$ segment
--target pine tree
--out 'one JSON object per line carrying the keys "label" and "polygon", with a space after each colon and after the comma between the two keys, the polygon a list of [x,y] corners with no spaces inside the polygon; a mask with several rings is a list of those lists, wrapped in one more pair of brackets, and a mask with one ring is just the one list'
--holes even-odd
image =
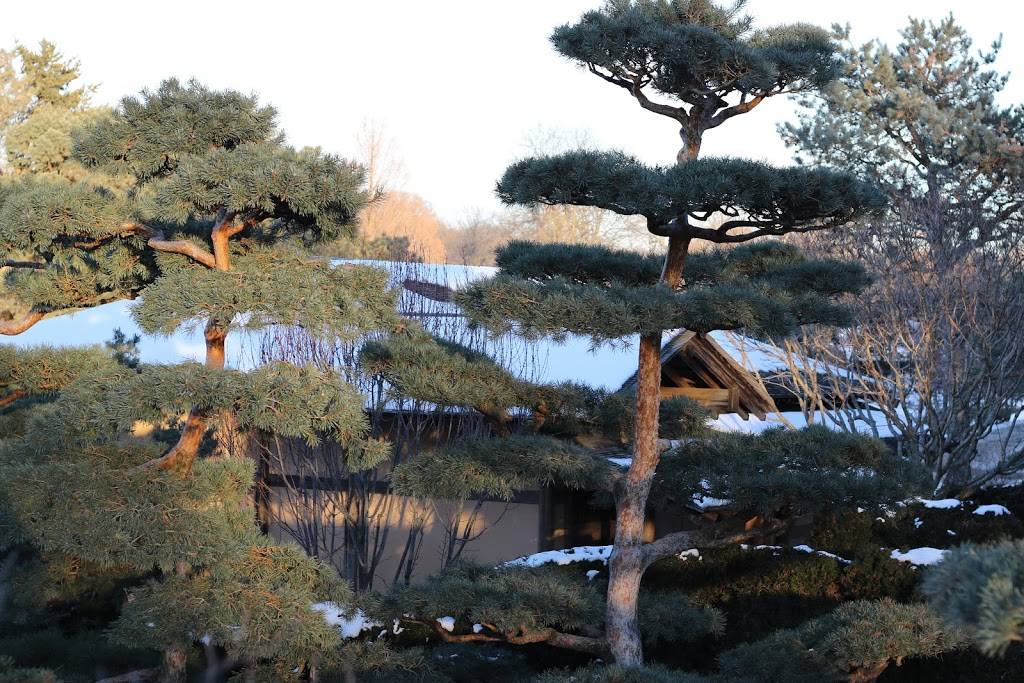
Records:
{"label": "pine tree", "polygon": [[[513,243],[497,252],[498,276],[457,293],[455,299],[472,320],[496,335],[512,331],[529,338],[587,335],[595,345],[639,335],[639,367],[634,395],[533,385],[499,373],[492,361],[440,341],[430,347],[413,328],[382,347],[369,347],[363,359],[401,391],[431,402],[474,408],[487,417],[499,438],[456,443],[400,467],[395,476],[397,491],[426,496],[508,495],[513,488],[556,481],[612,493],[618,514],[602,625],[591,617],[583,634],[538,626],[566,624],[556,610],[537,606],[546,616],[533,624],[504,624],[475,634],[483,638],[554,643],[607,655],[626,668],[642,666],[643,622],[638,623],[641,577],[655,560],[687,549],[722,547],[783,532],[794,515],[853,503],[874,504],[896,493],[908,476],[903,465],[878,442],[817,428],[752,436],[707,433],[705,411],[684,400],[660,401],[662,330],[684,328],[698,333],[739,328],[762,335],[783,335],[808,322],[842,324],[849,319],[840,298],[867,285],[863,269],[853,264],[808,259],[791,246],[775,242],[742,244],[759,238],[843,227],[885,205],[878,190],[842,172],[826,169],[780,168],[738,159],[696,159],[705,132],[753,109],[767,97],[819,88],[836,75],[834,45],[823,30],[801,25],[754,31],[740,4],[724,9],[702,0],[613,2],[554,32],[551,40],[558,51],[634,97],[644,109],[679,121],[683,146],[673,167],[650,167],[621,152],[580,151],[516,162],[498,183],[498,194],[505,203],[592,206],[646,219],[649,232],[669,239],[665,255],[650,257],[598,247]],[[645,543],[644,526],[651,495],[683,508],[704,495],[731,500],[733,524],[704,524]],[[492,582],[508,582],[507,568],[450,586],[442,576],[438,588],[474,616],[476,597],[503,593]],[[628,469],[620,471],[583,444],[609,444],[609,440],[633,451]],[[688,253],[697,240],[735,247]],[[667,451],[660,437],[679,441]]]}
{"label": "pine tree", "polygon": [[98,110],[89,108],[89,98],[92,88],[85,86],[74,87],[80,76],[80,66],[77,60],[66,59],[50,41],[42,40],[37,52],[21,44],[10,51],[5,51],[0,74],[0,146],[4,153],[0,168],[17,172],[43,169],[53,171],[70,157],[70,129],[85,124]]}
{"label": "pine tree", "polygon": [[[337,373],[275,362],[246,372],[226,366],[226,340],[232,329],[296,324],[315,334],[350,340],[393,323],[395,301],[384,273],[365,267],[337,268],[310,257],[310,247],[355,232],[355,216],[366,200],[362,168],[316,150],[288,147],[275,124],[275,112],[251,96],[172,81],[132,98],[76,135],[75,159],[91,172],[84,178],[27,173],[5,178],[0,189],[0,240],[6,250],[24,254],[8,284],[30,308],[28,316],[5,331],[25,329],[42,317],[117,299],[141,297],[132,312],[143,331],[168,335],[185,326],[203,326],[207,352],[204,364],[149,365],[132,362],[128,339],[115,339],[109,350],[0,349],[0,403],[9,426],[0,439],[0,467],[6,482],[0,503],[4,524],[3,547],[29,558],[20,581],[71,573],[66,583],[71,594],[104,592],[89,584],[119,576],[130,597],[116,610],[108,630],[115,641],[164,651],[163,677],[178,680],[195,645],[226,655],[210,661],[211,670],[245,668],[284,681],[296,666],[308,673],[333,666],[351,666],[356,655],[342,647],[339,631],[311,606],[322,601],[350,605],[350,592],[333,570],[310,559],[295,547],[275,545],[258,531],[250,498],[254,472],[250,462],[223,442],[234,433],[261,433],[275,437],[338,442],[352,471],[373,467],[388,454],[386,445],[370,438],[361,395]],[[148,439],[138,425],[158,427]]]}
{"label": "pine tree", "polygon": [[[731,159],[697,159],[704,133],[752,110],[769,96],[821,87],[835,76],[834,48],[824,32],[801,24],[754,32],[740,2],[725,10],[703,0],[654,1],[615,2],[555,31],[551,39],[557,50],[609,83],[625,89],[646,110],[678,120],[683,144],[673,168],[650,168],[621,153],[579,153],[521,161],[509,168],[499,183],[499,194],[506,203],[586,204],[646,218],[649,232],[670,238],[662,270],[656,280],[632,286],[620,281],[632,273],[610,270],[581,278],[554,265],[543,280],[502,264],[503,276],[467,294],[464,303],[471,315],[494,331],[512,322],[525,331],[543,335],[568,331],[602,340],[640,333],[632,463],[618,492],[615,549],[611,558],[606,621],[608,643],[616,662],[629,667],[643,662],[636,616],[638,592],[643,571],[654,559],[701,543],[687,533],[645,545],[643,533],[648,498],[660,458],[657,441],[662,329],[685,328],[699,333],[742,327],[782,335],[803,322],[842,322],[830,300],[839,293],[859,291],[861,270],[840,264],[804,262],[792,256],[750,249],[753,262],[731,283],[727,267],[704,274],[686,270],[690,242],[739,243],[766,236],[839,227],[882,205],[878,192],[844,173],[822,169],[774,169],[763,164]],[[720,213],[727,219],[714,229],[701,223]],[[735,467],[736,455],[711,461]],[[805,466],[816,454],[813,447],[800,460]],[[648,89],[667,99],[663,102],[650,99]],[[734,251],[721,258],[744,258]]]}
{"label": "pine tree", "polygon": [[[1000,53],[1001,41],[996,41],[988,52],[975,51],[967,31],[950,16],[936,23],[911,18],[894,49],[875,40],[860,46],[851,44],[849,28],[834,27],[834,37],[843,44],[839,77],[822,90],[806,93],[799,99],[804,108],[797,123],[779,127],[787,143],[796,149],[800,162],[836,165],[869,179],[888,193],[896,209],[907,202],[923,207],[939,207],[960,220],[936,221],[934,217],[919,221],[913,240],[934,251],[962,252],[1007,237],[1022,216],[1021,192],[1024,181],[1024,106],[1002,106],[998,100],[1009,78],[991,67]],[[877,238],[886,249],[904,235],[880,233]]]}

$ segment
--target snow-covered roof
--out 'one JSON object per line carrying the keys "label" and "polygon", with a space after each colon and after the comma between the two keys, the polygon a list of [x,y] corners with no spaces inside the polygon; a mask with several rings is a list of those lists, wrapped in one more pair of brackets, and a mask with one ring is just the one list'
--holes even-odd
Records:
{"label": "snow-covered roof", "polygon": [[[636,368],[636,338],[591,350],[589,338],[571,337],[561,344],[545,340],[531,342],[521,339],[489,341],[483,331],[470,331],[466,320],[452,303],[433,299],[404,287],[407,280],[440,285],[449,289],[459,289],[473,282],[493,276],[498,270],[493,267],[429,264],[366,260],[345,262],[381,267],[389,272],[392,287],[400,288],[399,310],[404,314],[420,318],[431,332],[490,352],[511,369],[523,372],[526,379],[543,382],[582,381],[596,387],[616,390]],[[42,345],[69,347],[100,345],[112,338],[115,329],[121,329],[126,335],[140,334],[140,357],[144,363],[177,363],[186,360],[203,360],[205,347],[201,328],[179,330],[169,337],[142,333],[130,314],[135,302],[118,301],[88,309],[45,319],[22,334],[4,339],[4,343],[23,348]],[[237,331],[228,336],[227,360],[228,366],[247,369],[259,364],[261,332]]]}
{"label": "snow-covered roof", "polygon": [[[532,381],[551,383],[575,381],[610,390],[618,389],[636,371],[637,335],[593,348],[589,338],[570,335],[563,343],[549,340],[530,341],[510,335],[493,341],[481,330],[472,330],[463,314],[444,296],[445,290],[457,290],[498,273],[494,267],[365,260],[339,260],[334,263],[355,263],[387,269],[391,286],[399,290],[399,312],[422,321],[430,332],[487,352],[511,370]],[[18,347],[45,345],[76,347],[101,344],[111,339],[115,329],[141,336],[140,355],[144,363],[171,363],[203,359],[205,347],[201,328],[181,329],[169,337],[143,334],[130,314],[134,302],[120,301],[43,320],[22,334],[3,340]],[[713,332],[708,336],[742,367],[754,373],[775,373],[786,370],[785,358],[778,347],[732,332]],[[228,336],[227,365],[247,370],[259,364],[262,332],[239,330]],[[717,429],[752,432],[789,423],[799,427],[807,422],[800,413],[784,413],[784,418],[769,414],[766,420],[743,420],[737,415],[725,414],[713,421]],[[682,331],[665,331],[666,343]],[[828,416],[820,416],[818,421],[829,425]]]}

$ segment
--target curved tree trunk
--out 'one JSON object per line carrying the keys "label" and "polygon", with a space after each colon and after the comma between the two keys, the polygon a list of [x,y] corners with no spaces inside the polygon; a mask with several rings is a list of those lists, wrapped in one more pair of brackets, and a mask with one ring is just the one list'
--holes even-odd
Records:
{"label": "curved tree trunk", "polygon": [[[178,441],[167,454],[155,461],[158,468],[181,474],[183,477],[190,472],[208,425],[208,415],[205,409],[194,407],[190,412]],[[205,363],[206,367],[219,369],[225,367],[225,345],[228,329],[211,319],[205,329],[206,354]]]}
{"label": "curved tree trunk", "polygon": [[[609,648],[617,664],[626,667],[638,667],[644,665],[637,610],[639,592],[642,576],[649,562],[644,552],[644,532],[647,502],[660,454],[657,446],[661,375],[661,331],[640,337],[636,394],[636,411],[633,459],[622,487],[617,496],[617,513],[614,549],[609,561],[609,581],[606,609],[606,633]],[[665,284],[674,289],[681,284],[689,242],[687,238],[671,237],[661,280]]]}
{"label": "curved tree trunk", "polygon": [[[640,337],[636,389],[636,410],[633,459],[624,482],[616,497],[617,514],[614,547],[609,563],[609,581],[606,606],[606,637],[609,649],[616,663],[624,667],[639,667],[644,664],[637,609],[642,575],[652,560],[644,551],[644,532],[647,502],[660,454],[657,446],[661,375],[661,331]],[[674,290],[681,286],[690,237],[671,236],[660,281]],[[684,145],[677,155],[677,162],[682,163],[697,157],[702,139],[703,110],[693,110],[679,132]],[[686,215],[677,218],[686,221]]]}

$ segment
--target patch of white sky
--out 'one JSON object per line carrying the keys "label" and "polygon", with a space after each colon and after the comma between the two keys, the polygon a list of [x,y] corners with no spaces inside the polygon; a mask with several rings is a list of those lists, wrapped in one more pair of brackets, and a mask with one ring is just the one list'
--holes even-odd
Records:
{"label": "patch of white sky", "polygon": [[[310,1],[272,2],[261,0],[151,2],[53,0],[43,3],[5,3],[0,29],[0,45],[51,39],[67,54],[81,59],[85,81],[99,84],[94,101],[107,105],[171,76],[197,78],[212,87],[252,91],[277,108],[290,142],[298,146],[315,145],[335,154],[354,155],[356,129],[366,120],[380,121],[397,145],[408,173],[407,189],[425,197],[445,220],[455,223],[469,214],[497,210],[494,185],[508,163],[526,152],[524,141],[539,126],[586,134],[598,147],[622,149],[649,163],[672,163],[678,144],[677,127],[671,120],[641,110],[625,92],[602,82],[556,54],[547,41],[552,29],[601,4],[599,0],[524,0],[513,3],[474,0]],[[751,0],[747,8],[761,26],[793,22],[850,23],[857,43],[876,37],[893,45],[909,16],[939,19],[952,12],[983,49],[1003,32],[1005,48],[997,65],[1002,71],[1024,61],[1024,7],[998,0],[864,0],[854,3],[814,0]],[[777,123],[794,118],[793,101],[779,97],[707,134],[702,153],[789,162],[790,154],[776,134]],[[1004,102],[1020,101],[1024,95],[1024,76],[1011,80]]]}

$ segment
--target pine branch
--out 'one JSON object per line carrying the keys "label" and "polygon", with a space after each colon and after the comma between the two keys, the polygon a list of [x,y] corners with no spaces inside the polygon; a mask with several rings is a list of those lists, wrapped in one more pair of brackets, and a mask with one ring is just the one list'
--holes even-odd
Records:
{"label": "pine branch", "polygon": [[[793,233],[809,233],[834,228],[842,221],[837,217],[823,222],[789,227],[771,223],[747,220],[738,220],[728,221],[717,228],[705,228],[689,225],[669,234],[669,236],[680,233],[684,234],[691,239],[701,239],[718,244],[736,244],[746,242],[763,237],[780,236]],[[738,234],[730,234],[730,230],[739,229],[745,227],[757,227],[754,231]]]}
{"label": "pine branch", "polygon": [[160,668],[151,668],[149,669],[141,669],[132,671],[122,674],[97,680],[97,683],[141,683],[145,681],[155,680],[160,675]]}
{"label": "pine branch", "polygon": [[33,261],[23,261],[8,259],[0,261],[0,267],[20,268],[29,269],[36,269],[38,270],[45,269],[46,264]]}
{"label": "pine branch", "polygon": [[642,547],[642,561],[645,568],[662,558],[670,556],[692,548],[705,549],[714,549],[734,546],[752,539],[781,532],[786,528],[787,524],[776,520],[767,526],[754,528],[726,536],[717,536],[698,531],[679,531],[667,535]]}
{"label": "pine branch", "polygon": [[448,643],[489,642],[504,642],[515,645],[543,644],[597,656],[607,657],[609,653],[607,644],[603,638],[597,638],[564,633],[551,628],[547,628],[536,631],[530,631],[517,634],[503,633],[497,636],[486,633],[455,634],[448,631],[435,620],[431,624],[436,634],[444,641]]}
{"label": "pine branch", "polygon": [[240,221],[236,220],[237,214],[222,212],[212,230],[211,237],[217,269],[226,271],[230,269],[230,253],[229,242],[231,237],[256,224],[260,221],[255,214],[247,217]]}
{"label": "pine branch", "polygon": [[45,312],[33,310],[26,314],[21,318],[17,320],[7,321],[0,322],[0,335],[6,335],[11,336],[20,334],[30,328],[45,317]]}
{"label": "pine branch", "polygon": [[148,236],[147,245],[154,250],[166,253],[174,253],[186,256],[194,261],[212,269],[217,267],[217,262],[214,254],[193,243],[186,240],[167,240],[163,232],[141,224],[133,224],[132,227],[139,232]]}
{"label": "pine branch", "polygon": [[4,408],[18,400],[27,396],[29,392],[23,391],[15,391],[0,398],[0,408]]}
{"label": "pine branch", "polygon": [[715,128],[734,116],[746,113],[752,110],[762,102],[768,96],[765,94],[760,94],[751,99],[736,105],[727,108],[720,111],[711,118],[706,128]]}

